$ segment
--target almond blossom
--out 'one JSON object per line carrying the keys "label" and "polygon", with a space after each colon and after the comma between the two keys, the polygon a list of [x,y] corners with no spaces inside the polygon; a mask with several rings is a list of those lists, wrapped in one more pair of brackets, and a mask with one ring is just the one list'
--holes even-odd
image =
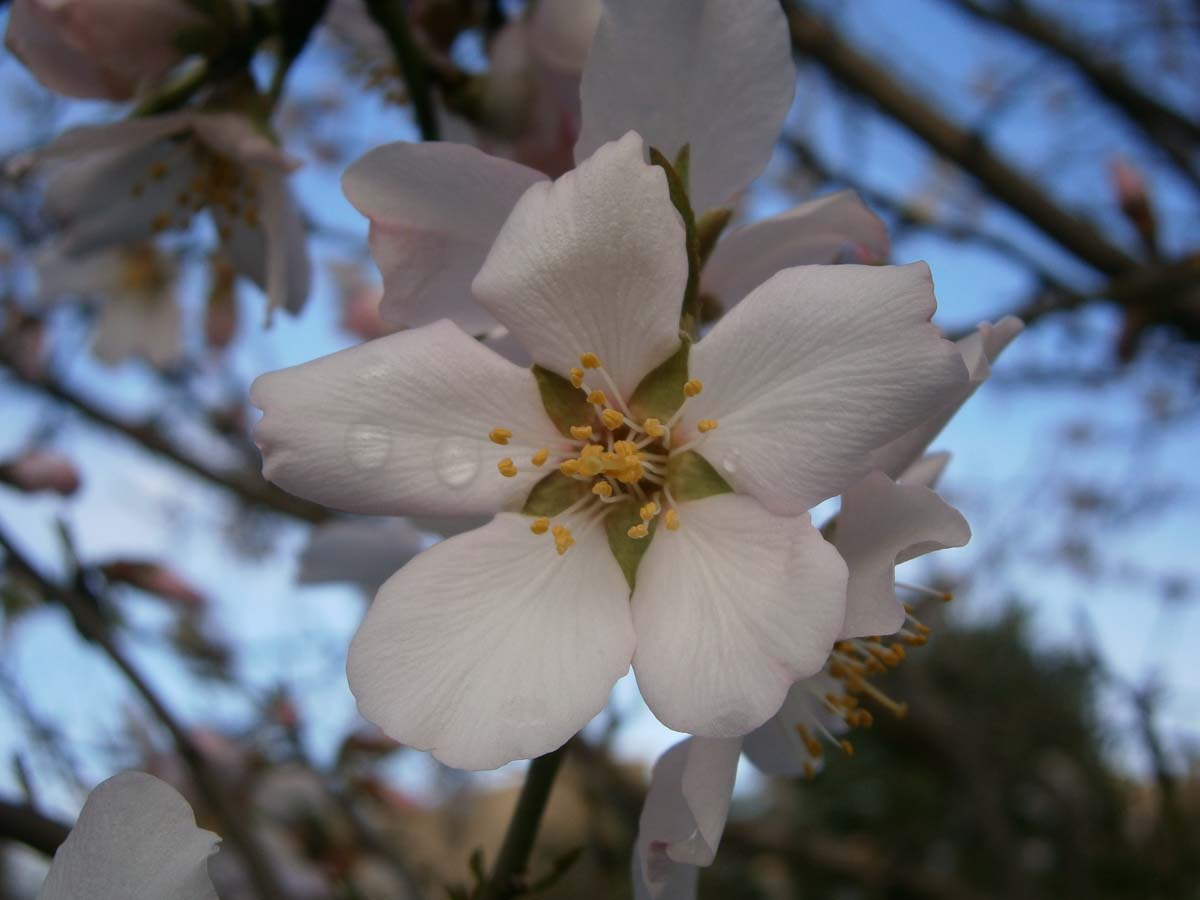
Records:
{"label": "almond blossom", "polygon": [[77,259],[108,247],[188,228],[197,213],[208,211],[224,256],[237,272],[262,288],[268,296],[268,313],[279,308],[298,312],[307,298],[311,276],[302,216],[286,182],[296,164],[250,118],[231,112],[185,111],[69,130],[43,151],[43,160],[54,168],[46,192],[46,212],[63,226],[56,243],[64,255]]}
{"label": "almond blossom", "polygon": [[[698,213],[732,202],[767,163],[792,100],[795,76],[783,13],[775,0],[667,0],[650,4],[636,0],[605,0],[594,47],[582,74],[582,133],[574,155],[581,160],[600,143],[633,131],[672,159],[686,145],[689,149],[693,203]],[[472,334],[493,334],[499,324],[471,295],[470,284],[517,200],[531,185],[548,180],[542,171],[459,144],[399,142],[376,148],[350,167],[342,180],[347,198],[371,221],[370,250],[384,277],[383,316],[406,328],[449,318]],[[885,226],[852,192],[841,192],[734,231],[718,243],[702,274],[701,291],[726,310],[781,267],[835,262],[847,246],[861,246],[870,261],[887,259],[889,248]],[[532,20],[511,27],[576,36],[550,43],[576,49],[568,57],[576,60],[582,43],[581,12],[572,29],[555,23],[571,14],[558,11],[559,3],[540,3]]]}
{"label": "almond blossom", "polygon": [[175,42],[182,32],[204,21],[195,5],[181,0],[13,0],[5,37],[5,46],[49,89],[72,97],[117,100],[131,99],[144,81],[160,76],[184,57]]}
{"label": "almond blossom", "polygon": [[217,850],[218,837],[196,826],[194,814],[185,799],[163,781],[142,772],[124,772],[102,783],[91,792],[70,835],[57,851],[49,873],[38,895],[38,900],[158,900],[218,900],[207,870],[207,859]]}
{"label": "almond blossom", "polygon": [[[984,323],[956,344],[970,375],[943,407],[913,429],[871,455],[879,467],[845,492],[831,539],[849,568],[846,613],[838,643],[822,672],[793,684],[780,710],[761,727],[742,738],[689,737],[669,749],[656,764],[642,814],[633,859],[635,896],[660,900],[690,900],[696,896],[698,868],[713,862],[729,809],[739,755],[743,754],[765,774],[814,776],[830,750],[852,753],[852,746],[843,735],[852,728],[870,724],[871,715],[859,702],[863,696],[901,716],[906,709],[870,683],[871,676],[902,660],[905,646],[925,643],[929,630],[896,595],[895,566],[936,550],[965,545],[971,532],[964,518],[931,490],[949,461],[948,453],[920,456],[953,415],[990,374],[990,365],[1023,327],[1018,319],[1009,316],[994,324]],[[897,635],[890,647],[868,636]],[[884,472],[900,468],[896,482]]]}
{"label": "almond blossom", "polygon": [[398,515],[496,514],[489,524],[422,552],[382,587],[351,647],[348,671],[361,711],[393,737],[461,768],[489,768],[557,748],[604,706],[611,686],[632,664],[644,697],[659,719],[676,730],[711,736],[744,735],[775,713],[792,684],[822,667],[844,620],[846,565],[812,525],[806,510],[865,475],[870,451],[909,430],[960,392],[967,376],[961,358],[929,322],[935,305],[927,267],[802,267],[783,270],[758,287],[692,348],[677,328],[688,270],[681,219],[671,203],[663,170],[643,163],[643,140],[630,132],[554,183],[536,183],[517,203],[473,283],[475,299],[523,345],[536,367],[521,370],[446,321],[383,338],[255,381],[250,398],[265,414],[255,430],[267,478],[296,493],[351,512]]}

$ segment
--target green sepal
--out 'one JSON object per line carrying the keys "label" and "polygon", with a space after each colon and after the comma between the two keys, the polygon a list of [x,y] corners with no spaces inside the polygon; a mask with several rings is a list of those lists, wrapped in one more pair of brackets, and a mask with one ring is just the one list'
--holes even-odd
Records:
{"label": "green sepal", "polygon": [[685,143],[678,152],[674,161],[673,166],[682,184],[685,193],[690,197],[690,143]]}
{"label": "green sepal", "polygon": [[[681,320],[686,330],[693,330],[699,320],[699,281],[701,264],[695,216],[690,203],[686,180],[658,149],[651,147],[649,153],[651,163],[663,169],[666,175],[670,199],[682,218],[685,230],[685,248],[688,265],[688,272],[684,295],[682,299]],[[689,158],[688,148],[686,144],[678,158],[686,165]]]}
{"label": "green sepal", "polygon": [[696,223],[699,255],[701,267],[707,262],[716,246],[721,235],[731,219],[733,214],[733,210],[725,207],[717,207],[707,211],[700,216]]}
{"label": "green sepal", "polygon": [[634,589],[637,569],[654,535],[655,521],[649,523],[650,533],[646,538],[638,539],[630,538],[627,533],[630,527],[642,524],[639,505],[635,502],[624,502],[615,505],[605,518],[605,529],[610,549],[624,574],[631,591]]}
{"label": "green sepal", "polygon": [[707,460],[694,450],[679,454],[672,454],[668,463],[667,484],[675,500],[679,502],[693,501],[719,494],[733,492],[732,488]]}
{"label": "green sepal", "polygon": [[692,340],[686,333],[681,333],[680,348],[641,380],[630,399],[630,410],[640,422],[648,417],[657,417],[664,423],[679,409],[685,398],[683,387],[688,378],[688,363]]}
{"label": "green sepal", "polygon": [[532,371],[538,386],[542,402],[547,414],[560,433],[567,437],[571,436],[569,430],[571,426],[591,423],[595,417],[592,406],[588,404],[584,393],[571,385],[569,381],[556,373],[535,364]]}
{"label": "green sepal", "polygon": [[584,496],[589,490],[589,483],[566,476],[558,471],[553,471],[534,485],[522,509],[523,515],[552,517],[557,515]]}

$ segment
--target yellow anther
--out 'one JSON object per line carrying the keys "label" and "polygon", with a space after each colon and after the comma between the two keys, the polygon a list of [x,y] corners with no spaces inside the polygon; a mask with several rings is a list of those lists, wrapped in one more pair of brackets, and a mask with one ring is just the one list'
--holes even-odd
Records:
{"label": "yellow anther", "polygon": [[719,423],[714,419],[702,419],[697,424],[697,429],[702,433],[706,433],[717,428]]}
{"label": "yellow anther", "polygon": [[546,533],[549,529],[550,525],[550,520],[546,517],[540,517],[531,522],[530,529],[534,534],[539,535]]}
{"label": "yellow anther", "polygon": [[570,434],[574,439],[583,441],[592,439],[593,433],[591,426],[587,425],[570,426]]}
{"label": "yellow anther", "polygon": [[655,418],[647,418],[642,425],[643,430],[651,437],[656,438],[662,437],[667,431],[659,419]]}
{"label": "yellow anther", "polygon": [[518,470],[511,458],[504,458],[498,462],[497,467],[501,475],[505,477],[513,477],[518,474]]}
{"label": "yellow anther", "polygon": [[680,526],[680,521],[678,513],[675,509],[669,509],[664,515],[664,524],[667,529],[673,531],[678,530]]}
{"label": "yellow anther", "polygon": [[531,458],[531,461],[534,466],[540,467],[546,462],[549,456],[549,450],[546,448],[541,448],[535,452]]}
{"label": "yellow anther", "polygon": [[640,518],[645,522],[649,522],[652,518],[658,514],[659,510],[658,503],[651,501],[641,507],[639,511]]}
{"label": "yellow anther", "polygon": [[579,360],[584,369],[596,369],[601,366],[601,362],[598,356],[594,353],[587,352],[580,355]]}
{"label": "yellow anther", "polygon": [[592,493],[600,497],[611,497],[613,493],[613,487],[608,481],[601,481],[594,484],[592,488]]}
{"label": "yellow anther", "polygon": [[577,459],[568,459],[560,464],[559,469],[562,474],[569,476],[574,476],[580,473],[581,461]]}
{"label": "yellow anther", "polygon": [[620,427],[624,422],[624,415],[617,410],[609,408],[604,410],[601,416],[602,422],[607,429],[614,430]]}
{"label": "yellow anther", "polygon": [[588,477],[593,477],[600,474],[605,468],[605,462],[597,456],[590,456],[580,460],[580,473]]}
{"label": "yellow anther", "polygon": [[843,752],[848,756],[854,756],[854,748],[852,743],[846,739],[842,739],[839,744]]}
{"label": "yellow anther", "polygon": [[614,442],[613,450],[617,458],[625,458],[636,457],[637,453],[637,447],[632,441],[624,440]]}
{"label": "yellow anther", "polygon": [[602,455],[604,451],[603,445],[597,444],[589,444],[580,451],[580,458],[585,459],[594,458],[599,459]]}
{"label": "yellow anther", "polygon": [[602,390],[593,390],[586,397],[588,403],[603,406],[607,403],[607,398],[605,394]]}
{"label": "yellow anther", "polygon": [[581,388],[584,377],[584,371],[578,367],[570,369],[570,379],[572,386],[577,389]]}
{"label": "yellow anther", "polygon": [[615,476],[620,483],[632,485],[641,481],[645,474],[644,469],[640,462],[634,460],[630,460],[628,465],[621,469]]}
{"label": "yellow anther", "polygon": [[683,390],[684,394],[688,397],[694,397],[700,394],[703,389],[703,385],[701,381],[697,379],[692,379],[684,383]]}
{"label": "yellow anther", "polygon": [[643,523],[630,527],[627,531],[628,538],[637,539],[643,539],[647,537],[649,533],[649,528],[647,524]]}
{"label": "yellow anther", "polygon": [[560,525],[555,525],[552,530],[552,534],[555,540],[556,550],[559,555],[565,554],[569,548],[576,543],[570,531],[566,526]]}
{"label": "yellow anther", "polygon": [[491,441],[499,445],[507,445],[513,434],[511,430],[502,427],[498,427],[491,430],[489,437]]}

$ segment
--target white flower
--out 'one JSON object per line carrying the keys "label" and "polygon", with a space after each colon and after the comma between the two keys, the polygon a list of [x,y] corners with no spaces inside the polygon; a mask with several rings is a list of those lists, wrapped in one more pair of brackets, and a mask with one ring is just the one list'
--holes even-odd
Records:
{"label": "white flower", "polygon": [[73,97],[124,100],[133,96],[143,81],[162,75],[183,57],[174,40],[182,31],[203,21],[195,8],[181,0],[13,0],[4,43],[48,89]]}
{"label": "white flower", "polygon": [[196,827],[194,814],[186,802],[172,787],[152,776],[138,772],[124,772],[102,783],[91,792],[69,837],[57,851],[49,873],[37,899],[44,900],[218,900],[207,870],[207,859],[216,851],[218,836]]}
{"label": "white flower", "polygon": [[[768,159],[791,101],[795,74],[787,42],[787,24],[776,0],[669,0],[650,4],[641,0],[607,0],[596,44],[583,76],[583,135],[575,157],[582,160],[584,144],[592,148],[633,130],[671,158],[687,143],[696,212],[727,202],[756,176]],[[449,318],[472,334],[492,333],[497,320],[472,299],[470,286],[498,232],[524,191],[547,178],[535,169],[453,143],[395,143],[372,150],[348,169],[342,183],[348,199],[371,221],[370,247],[386,283],[382,315],[396,325],[411,327]],[[842,192],[735,231],[719,242],[703,273],[700,289],[728,309],[778,270],[794,265],[833,263],[846,246],[862,245],[873,259],[886,259],[889,244],[884,226],[852,192]],[[544,2],[522,30],[575,34],[576,39],[544,42],[577,49],[552,55],[577,60],[582,31],[574,18],[575,30],[554,24],[564,17],[560,3]]]}
{"label": "white flower", "polygon": [[250,119],[235,113],[187,111],[69,130],[43,152],[43,158],[55,166],[46,194],[46,211],[64,227],[57,241],[63,253],[79,257],[112,245],[141,240],[170,230],[186,228],[198,211],[209,211],[225,256],[238,273],[251,279],[268,294],[268,309],[299,310],[308,296],[310,271],[303,221],[286,181],[295,164]]}
{"label": "white flower", "polygon": [[852,749],[841,735],[853,727],[869,723],[871,714],[858,703],[863,695],[901,715],[905,708],[870,684],[870,675],[902,659],[903,650],[856,638],[900,632],[905,643],[920,645],[927,631],[896,598],[895,565],[936,550],[965,545],[971,534],[965,519],[931,490],[949,460],[946,453],[917,458],[960,406],[988,376],[991,363],[1024,326],[1012,316],[993,324],[984,323],[957,344],[971,377],[945,407],[874,455],[875,462],[904,468],[897,483],[877,469],[844,493],[833,539],[849,570],[846,616],[836,651],[821,673],[793,684],[780,710],[762,726],[741,739],[689,738],[670,748],[656,764],[640,822],[632,863],[636,897],[660,900],[690,900],[696,896],[697,867],[712,864],[728,812],[739,753],[744,752],[757,768],[769,774],[812,776],[822,764],[827,748]]}
{"label": "white flower", "polygon": [[39,299],[44,304],[59,302],[67,295],[100,302],[99,319],[93,331],[92,349],[98,359],[109,365],[117,365],[131,358],[142,358],[158,369],[168,369],[182,358],[181,312],[176,295],[176,271],[171,259],[150,242],[138,242],[100,249],[79,259],[63,254],[60,246],[52,245],[38,255]]}
{"label": "white flower", "polygon": [[257,380],[250,396],[265,413],[256,430],[266,477],[295,493],[354,512],[397,515],[498,514],[488,525],[423,552],[383,586],[351,648],[348,675],[362,711],[392,736],[462,768],[486,768],[546,752],[564,742],[604,705],[611,686],[632,663],[645,699],[662,722],[678,730],[713,736],[744,734],[775,713],[792,683],[819,670],[843,624],[846,566],[809,522],[807,510],[865,475],[871,450],[913,427],[960,390],[967,377],[960,356],[929,324],[935,305],[927,267],[803,267],[781,271],[750,294],[687,354],[677,328],[687,272],[682,223],[670,202],[664,172],[643,162],[643,141],[629,133],[554,183],[539,182],[520,199],[473,284],[477,299],[524,347],[540,370],[520,370],[446,321],[387,337]]}

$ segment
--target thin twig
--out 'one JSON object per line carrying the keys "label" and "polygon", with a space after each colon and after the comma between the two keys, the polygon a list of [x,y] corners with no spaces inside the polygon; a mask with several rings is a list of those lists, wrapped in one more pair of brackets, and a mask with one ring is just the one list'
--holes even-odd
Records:
{"label": "thin twig", "polygon": [[414,41],[404,5],[396,0],[365,0],[368,10],[387,38],[397,59],[413,108],[418,127],[423,140],[434,141],[439,139],[439,126],[433,100],[432,79],[429,65],[422,52]]}
{"label": "thin twig", "polygon": [[70,830],[69,826],[43,815],[31,806],[0,800],[0,838],[17,841],[47,855],[53,855],[57,849],[66,839]]}

